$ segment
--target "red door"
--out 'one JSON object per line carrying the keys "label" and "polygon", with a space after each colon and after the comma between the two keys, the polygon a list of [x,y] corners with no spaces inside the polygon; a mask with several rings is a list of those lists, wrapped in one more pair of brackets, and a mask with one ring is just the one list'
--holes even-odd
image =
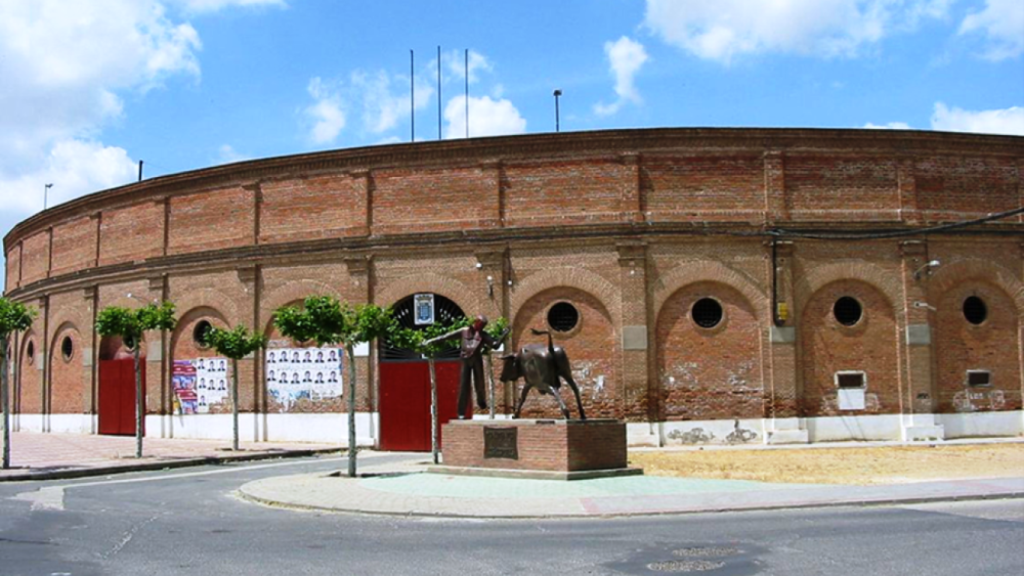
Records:
{"label": "red door", "polygon": [[[430,383],[428,363],[424,361],[407,361],[403,362],[381,362],[380,367],[380,404],[381,449],[395,451],[431,451]],[[435,368],[438,386],[439,426],[457,416],[457,399],[461,361],[435,361]]]}
{"label": "red door", "polygon": [[[130,358],[117,360],[100,361],[99,372],[99,419],[98,426],[100,434],[119,435],[135,435],[135,403],[136,399],[135,390],[134,360]],[[145,361],[140,365],[143,388],[143,397],[145,397]]]}

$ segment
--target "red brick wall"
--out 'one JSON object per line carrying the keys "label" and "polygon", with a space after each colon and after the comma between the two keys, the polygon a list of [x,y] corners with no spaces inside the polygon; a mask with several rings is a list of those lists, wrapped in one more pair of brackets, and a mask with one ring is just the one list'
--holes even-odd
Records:
{"label": "red brick wall", "polygon": [[684,157],[644,157],[642,165],[647,210],[651,213],[650,219],[656,221],[701,220],[726,220],[745,219],[743,215],[762,213],[764,209],[764,162],[760,155]]}
{"label": "red brick wall", "polygon": [[784,176],[787,204],[794,219],[821,220],[863,220],[896,219],[896,211],[900,208],[896,163],[895,159],[872,157],[847,158],[832,156],[787,156],[784,160]]}
{"label": "red brick wall", "polygon": [[232,187],[172,198],[170,209],[170,223],[168,243],[168,254],[177,254],[234,247],[253,243],[254,225],[254,200],[252,191],[238,187]]}
{"label": "red brick wall", "polygon": [[[38,369],[40,365],[39,358],[43,354],[41,342],[34,332],[29,332],[23,342],[19,372],[19,388],[15,401],[17,412],[31,414],[42,414],[42,370]],[[34,348],[34,354],[30,356],[28,352],[29,344]]]}
{"label": "red brick wall", "polygon": [[928,220],[958,220],[964,218],[964,213],[977,215],[1010,210],[1019,206],[1018,177],[1016,162],[1011,158],[989,158],[954,156],[942,156],[917,160],[915,164],[915,181],[917,193],[917,207]]}
{"label": "red brick wall", "polygon": [[[513,326],[510,353],[527,344],[547,344],[546,336],[534,336],[529,329],[550,330],[547,320],[547,310],[557,302],[569,302],[578,310],[580,319],[576,328],[568,333],[553,332],[555,344],[563,347],[568,355],[588,418],[611,417],[617,414],[621,393],[621,385],[615,360],[619,348],[612,321],[604,305],[594,296],[576,289],[563,287],[545,291],[535,296],[518,311]],[[522,412],[523,418],[561,418],[561,413],[556,400],[549,396],[542,396],[534,389],[528,396]],[[562,385],[561,396],[573,417],[577,417],[575,399],[567,384]],[[516,399],[525,383],[521,378],[516,385]]]}
{"label": "red brick wall", "polygon": [[265,181],[261,184],[262,202],[260,209],[260,243],[286,242],[345,236],[366,232],[367,208],[366,179],[353,177],[345,174],[326,175]]}
{"label": "red brick wall", "polygon": [[[72,327],[67,327],[58,331],[50,352],[51,367],[50,414],[80,414],[88,412],[83,396],[83,391],[85,380],[85,368],[82,361],[84,351],[83,343],[80,333]],[[70,339],[73,348],[71,358],[65,358],[63,352],[63,343],[66,338]]]}
{"label": "red brick wall", "polygon": [[5,291],[9,292],[20,285],[19,279],[20,265],[20,245],[16,244],[9,249],[6,254],[6,276]]}
{"label": "red brick wall", "polygon": [[82,217],[56,227],[53,232],[53,261],[51,274],[55,276],[85,269],[94,266],[96,261],[97,223],[95,219],[90,217]]}
{"label": "red brick wall", "polygon": [[382,170],[374,173],[373,224],[375,233],[403,233],[444,229],[451,230],[493,227],[498,223],[497,174],[495,169],[474,167],[436,170]]}
{"label": "red brick wall", "polygon": [[[938,394],[938,412],[959,412],[1021,410],[1021,379],[1019,357],[1020,346],[1017,315],[1013,301],[1001,290],[982,281],[967,280],[948,291],[937,300],[935,339],[935,353],[938,369],[936,379]],[[979,326],[968,322],[963,313],[963,301],[971,296],[980,297],[988,309],[987,319]],[[993,384],[989,387],[969,387],[966,383],[966,370],[989,370]]]}
{"label": "red brick wall", "polygon": [[49,234],[46,230],[26,238],[23,244],[22,269],[22,284],[28,284],[46,278],[49,264]]}
{"label": "red brick wall", "polygon": [[[900,407],[897,356],[897,333],[893,307],[878,290],[865,283],[854,281],[836,281],[818,290],[805,305],[799,330],[801,346],[798,361],[802,366],[802,400],[804,416],[858,415],[899,413]],[[867,381],[865,410],[839,411],[837,399],[837,389],[834,378],[835,371],[865,371]],[[861,320],[852,327],[842,325],[833,317],[833,307],[837,299],[844,296],[853,297],[861,303],[863,314]]]}
{"label": "red brick wall", "polygon": [[513,164],[505,167],[506,220],[509,226],[530,226],[623,220],[623,212],[638,210],[626,200],[638,184],[632,168],[617,160],[574,160],[574,161]]}
{"label": "red brick wall", "polygon": [[[658,382],[660,386],[660,405],[663,409],[662,420],[700,420],[762,417],[764,399],[761,378],[760,327],[750,303],[734,289],[715,283],[704,282],[691,285],[676,292],[664,305],[657,326]],[[692,319],[692,307],[697,301],[708,296],[721,304],[724,313],[721,323],[712,328],[699,327]]]}
{"label": "red brick wall", "polygon": [[163,204],[150,201],[142,201],[136,205],[103,211],[100,229],[100,266],[141,260],[162,254],[164,211]]}

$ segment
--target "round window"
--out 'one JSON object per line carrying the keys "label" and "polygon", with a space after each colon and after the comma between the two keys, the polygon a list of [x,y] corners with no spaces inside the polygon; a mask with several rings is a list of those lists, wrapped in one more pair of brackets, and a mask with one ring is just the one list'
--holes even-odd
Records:
{"label": "round window", "polygon": [[983,323],[987,318],[987,306],[983,300],[976,296],[970,296],[963,302],[963,313],[966,320],[972,324],[979,325]]}
{"label": "round window", "polygon": [[723,309],[721,305],[717,300],[710,298],[702,298],[695,303],[692,308],[691,313],[693,321],[699,326],[705,328],[712,328],[718,325],[722,321],[723,315]]}
{"label": "round window", "polygon": [[201,348],[205,348],[209,346],[206,339],[212,327],[211,322],[204,320],[200,320],[195,326],[193,332],[193,339],[196,345]]}
{"label": "round window", "polygon": [[847,326],[852,326],[858,323],[862,316],[863,312],[861,304],[855,299],[851,297],[845,296],[838,299],[835,303],[833,309],[833,313],[836,320],[841,324]]}
{"label": "round window", "polygon": [[548,311],[547,318],[549,326],[554,330],[560,332],[568,332],[577,326],[579,319],[579,313],[575,306],[567,302],[559,302],[552,306]]}
{"label": "round window", "polygon": [[61,348],[62,356],[65,361],[69,361],[72,359],[74,352],[74,345],[72,340],[69,336],[65,336],[61,344]]}

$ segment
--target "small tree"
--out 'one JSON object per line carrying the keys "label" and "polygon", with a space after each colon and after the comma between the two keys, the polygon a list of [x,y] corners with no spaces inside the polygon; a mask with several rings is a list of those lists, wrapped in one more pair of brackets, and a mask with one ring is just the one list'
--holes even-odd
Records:
{"label": "small tree", "polygon": [[[486,342],[483,345],[483,355],[489,387],[489,406],[490,418],[494,419],[496,414],[495,399],[495,385],[493,376],[492,357],[492,350]],[[507,336],[509,331],[509,323],[507,319],[503,317],[499,317],[484,329],[493,338],[502,343]]]}
{"label": "small tree", "polygon": [[36,314],[36,310],[27,308],[23,304],[11,301],[6,298],[0,297],[0,405],[2,405],[2,469],[8,469],[10,465],[9,400],[8,385],[9,362],[8,351],[10,336],[18,332],[23,332],[29,328]]}
{"label": "small tree", "polygon": [[461,318],[448,325],[437,322],[421,330],[410,328],[401,328],[395,325],[391,329],[390,340],[393,346],[412,350],[427,359],[429,372],[431,392],[431,434],[432,460],[434,464],[438,464],[440,451],[439,446],[438,398],[435,365],[435,359],[438,354],[447,348],[452,347],[450,343],[443,341],[430,342],[435,338],[468,325],[470,320]]}
{"label": "small tree", "polygon": [[233,439],[232,447],[234,451],[239,451],[238,398],[238,360],[265,347],[267,342],[266,336],[258,332],[252,333],[244,326],[240,325],[232,330],[226,330],[213,327],[204,334],[204,344],[214,348],[218,353],[232,360],[232,391]]}
{"label": "small tree", "polygon": [[173,330],[177,322],[174,316],[175,306],[169,302],[164,302],[159,305],[149,304],[140,309],[135,310],[119,307],[107,307],[99,312],[96,322],[96,331],[103,337],[120,337],[125,346],[133,353],[136,390],[136,458],[142,458],[143,442],[144,399],[142,393],[140,362],[140,354],[144,333],[151,330]]}
{"label": "small tree", "polygon": [[329,296],[312,296],[306,298],[302,307],[284,307],[275,311],[274,324],[283,335],[297,342],[314,342],[319,346],[343,345],[349,368],[348,423],[348,477],[355,477],[357,452],[355,411],[356,397],[356,371],[354,359],[354,346],[358,343],[371,341],[388,333],[392,324],[391,308],[382,308],[372,304],[352,306],[340,303],[336,298]]}

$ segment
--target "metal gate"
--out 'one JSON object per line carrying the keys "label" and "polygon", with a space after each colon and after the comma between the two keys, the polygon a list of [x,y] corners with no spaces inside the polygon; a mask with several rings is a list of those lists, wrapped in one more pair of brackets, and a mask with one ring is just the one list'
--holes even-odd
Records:
{"label": "metal gate", "polygon": [[[380,422],[380,449],[395,451],[431,451],[431,399],[428,363],[413,351],[397,348],[383,341],[380,346],[380,379],[379,400]],[[458,341],[456,340],[435,362],[438,391],[438,413],[439,427],[457,416],[457,398],[461,363],[458,359]],[[434,318],[446,324],[463,316],[463,312],[454,302],[440,295],[434,295],[435,307]],[[397,320],[404,327],[417,328],[413,316],[414,297],[410,295],[393,306]],[[472,404],[466,413],[472,415]]]}
{"label": "metal gate", "polygon": [[[134,359],[104,360],[99,362],[99,400],[98,429],[99,434],[116,435],[136,435],[135,421],[136,417],[135,406],[136,399],[135,388]],[[146,363],[141,360],[140,365],[143,395],[145,399]],[[143,434],[145,430],[143,417]]]}
{"label": "metal gate", "polygon": [[[428,365],[425,361],[415,362],[390,362],[381,364],[381,385],[380,402],[381,424],[380,441],[382,450],[399,451],[431,451],[430,387]],[[449,361],[435,361],[435,368],[438,388],[439,426],[457,417],[457,397],[461,362]]]}

